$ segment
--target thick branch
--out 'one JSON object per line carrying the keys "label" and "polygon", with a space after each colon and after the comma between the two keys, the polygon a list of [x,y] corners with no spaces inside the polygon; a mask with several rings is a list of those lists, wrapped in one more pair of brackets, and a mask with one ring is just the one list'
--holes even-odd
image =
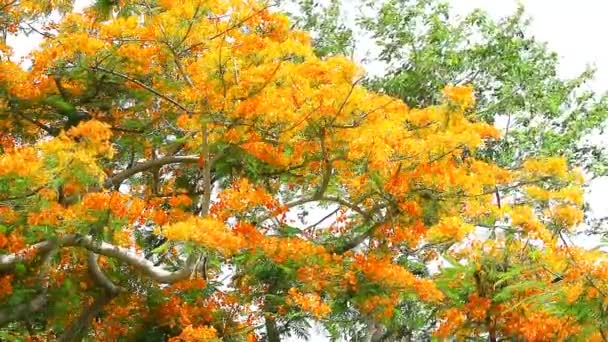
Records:
{"label": "thick branch", "polygon": [[53,254],[53,249],[47,249],[41,251],[41,271],[38,277],[39,283],[42,287],[42,290],[28,302],[20,304],[4,309],[0,310],[0,327],[1,327],[10,322],[27,318],[31,314],[44,310],[47,306],[49,297],[48,288],[49,279],[48,278],[50,266],[49,264]]}
{"label": "thick branch", "polygon": [[193,263],[190,259],[186,262],[186,266],[179,270],[172,272],[156,266],[150,261],[126,248],[119,247],[106,242],[96,241],[92,236],[73,234],[69,234],[61,237],[56,241],[52,241],[48,240],[40,242],[21,251],[6,255],[0,255],[0,271],[7,270],[11,270],[18,263],[28,261],[32,254],[36,254],[62,247],[81,247],[98,254],[110,257],[115,258],[131,266],[145,274],[159,283],[172,283],[187,278],[192,272]]}
{"label": "thick branch", "polygon": [[385,222],[377,222],[359,235],[353,237],[349,240],[344,243],[330,248],[331,252],[338,254],[342,254],[353,249],[357,247],[372,235],[377,228]]}
{"label": "thick branch", "polygon": [[33,124],[41,129],[45,131],[50,135],[52,136],[56,136],[60,133],[58,129],[48,126],[38,121],[31,118],[20,112],[16,111],[14,113],[22,118],[27,121]]}
{"label": "thick branch", "polygon": [[119,287],[114,284],[106,275],[100,267],[98,263],[98,255],[89,251],[87,259],[88,269],[91,276],[95,283],[102,287],[106,291],[110,294],[117,294],[123,290]]}
{"label": "thick branch", "polygon": [[104,273],[99,266],[97,259],[99,257],[94,253],[89,251],[87,259],[88,269],[91,276],[96,284],[102,287],[102,292],[97,296],[92,304],[82,312],[76,321],[75,321],[67,327],[62,335],[58,340],[60,342],[76,341],[81,340],[88,330],[93,319],[101,313],[105,305],[109,304],[119,293],[122,290],[114,284]]}
{"label": "thick branch", "polygon": [[320,185],[313,197],[316,200],[320,199],[326,191],[329,184],[331,178],[332,168],[331,162],[328,153],[327,149],[325,145],[325,134],[324,131],[320,138],[320,144],[323,161],[323,171],[322,180]]}
{"label": "thick branch", "polygon": [[45,308],[48,302],[48,293],[44,292],[35,296],[31,301],[4,309],[0,310],[0,327],[4,326],[4,325],[13,321],[20,320],[29,315],[36,312],[40,311]]}
{"label": "thick branch", "polygon": [[20,251],[10,254],[0,255],[0,272],[8,271],[12,271],[15,266],[19,263],[25,263],[29,262],[31,258],[35,255],[40,254],[44,255],[52,251],[59,246],[56,241],[46,240],[30,246]]}
{"label": "thick branch", "polygon": [[191,156],[169,156],[157,159],[150,160],[143,162],[135,164],[134,166],[116,174],[105,181],[105,187],[109,188],[110,187],[118,185],[133,175],[142,172],[158,167],[170,164],[183,163],[195,163],[199,161],[200,156],[189,155]]}
{"label": "thick branch", "polygon": [[91,236],[82,236],[84,237],[77,238],[75,246],[79,246],[85,248],[98,254],[118,259],[141,271],[154,280],[161,283],[172,283],[186,278],[191,274],[190,263],[187,263],[186,267],[174,272],[171,272],[159,267],[155,266],[153,262],[144,258],[144,257],[137,255],[128,249],[120,247],[104,242],[95,241]]}
{"label": "thick branch", "polygon": [[265,315],[265,324],[267,340],[270,342],[281,342],[280,333],[278,329],[276,321],[272,315],[271,313]]}
{"label": "thick branch", "polygon": [[76,321],[71,324],[57,341],[62,342],[80,341],[88,331],[90,324],[97,315],[103,310],[104,306],[111,302],[116,295],[105,291],[100,294],[88,308],[83,311]]}
{"label": "thick branch", "polygon": [[201,206],[201,214],[204,216],[208,215],[210,209],[211,199],[211,190],[212,186],[211,181],[211,173],[212,161],[210,160],[209,141],[209,130],[208,125],[204,121],[202,129],[203,135],[203,139],[202,152],[205,159],[203,167],[203,195]]}

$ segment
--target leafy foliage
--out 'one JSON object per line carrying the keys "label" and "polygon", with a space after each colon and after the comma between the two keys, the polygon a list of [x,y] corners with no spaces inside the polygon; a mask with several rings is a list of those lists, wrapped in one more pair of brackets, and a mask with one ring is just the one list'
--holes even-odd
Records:
{"label": "leafy foliage", "polygon": [[[42,28],[43,44],[29,56],[32,65],[26,69],[11,60],[10,48],[3,46],[0,73],[2,151],[0,161],[0,336],[10,339],[193,341],[278,341],[283,336],[307,337],[313,320],[325,326],[334,338],[411,339],[452,336],[527,339],[599,338],[604,334],[604,306],[607,276],[604,252],[576,248],[566,240],[583,219],[582,175],[554,150],[543,148],[514,155],[512,163],[489,156],[506,134],[492,125],[487,114],[475,114],[475,104],[488,105],[471,85],[441,84],[441,95],[405,101],[362,86],[363,71],[348,59],[334,53],[329,39],[316,38],[316,50],[308,33],[291,29],[288,18],[263,3],[236,1],[139,1],[99,2],[80,13],[61,12],[59,21]],[[51,9],[24,1],[8,1],[11,15],[2,17],[5,31],[33,19],[44,21]],[[306,24],[328,33],[338,27],[323,20]],[[339,35],[338,46],[347,47],[348,34]],[[485,225],[489,238],[480,238],[478,230]],[[338,18],[335,3],[329,18]],[[69,4],[50,2],[50,8]],[[439,78],[430,93],[439,89]]]}

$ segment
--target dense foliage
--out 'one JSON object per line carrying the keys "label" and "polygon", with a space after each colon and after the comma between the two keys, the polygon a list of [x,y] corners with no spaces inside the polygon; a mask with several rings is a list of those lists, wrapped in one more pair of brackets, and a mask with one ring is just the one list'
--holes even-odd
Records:
{"label": "dense foliage", "polygon": [[[235,341],[278,340],[287,335],[307,336],[311,322],[321,323],[334,338],[384,340],[458,337],[537,340],[575,338],[605,340],[607,265],[604,252],[579,249],[567,239],[583,219],[583,178],[555,148],[524,149],[506,162],[490,154],[507,134],[494,127],[483,91],[439,77],[424,96],[422,85],[401,92],[403,99],[365,88],[363,71],[344,56],[316,51],[308,34],[292,29],[286,16],[257,1],[101,1],[79,13],[71,13],[69,1],[0,0],[2,32],[34,31],[45,36],[40,48],[31,54],[28,68],[11,59],[11,49],[4,44],[0,50],[0,112],[1,118],[0,199],[0,338],[8,340],[48,340]],[[51,22],[47,14],[58,9],[59,22]],[[476,102],[486,113],[475,113]]]}
{"label": "dense foliage", "polygon": [[[339,54],[365,56],[365,61],[376,68],[376,73],[362,82],[369,88],[401,99],[412,106],[427,106],[441,100],[444,84],[471,84],[476,91],[476,112],[479,119],[503,127],[505,134],[501,140],[488,145],[482,153],[501,166],[514,167],[524,158],[533,155],[562,155],[573,165],[581,167],[589,177],[606,176],[608,171],[608,157],[604,148],[608,115],[608,97],[591,90],[588,82],[594,78],[594,70],[590,68],[571,80],[559,77],[559,56],[531,34],[530,20],[521,6],[510,16],[497,20],[480,10],[464,15],[457,15],[445,0],[396,0],[375,2],[363,0],[344,2],[333,0],[328,3],[312,0],[282,1],[283,7],[290,11],[296,26],[314,33],[315,52],[321,56]],[[586,216],[587,233],[607,234],[605,212]],[[602,133],[604,140],[596,139]]]}
{"label": "dense foliage", "polygon": [[[531,154],[562,154],[598,177],[608,171],[606,153],[601,147],[583,138],[604,128],[608,114],[606,108],[608,99],[593,92],[587,86],[595,72],[590,68],[574,79],[559,78],[558,56],[530,33],[529,22],[522,6],[511,16],[496,20],[479,9],[465,16],[455,14],[446,2],[439,0],[397,0],[376,2],[354,1],[347,6],[333,0],[328,7],[313,0],[302,0],[289,3],[297,26],[315,32],[316,54],[323,56],[337,54],[352,55],[355,49],[373,53],[368,62],[383,65],[382,73],[366,80],[368,87],[399,98],[410,105],[423,107],[437,103],[442,97],[441,89],[447,84],[472,84],[476,90],[476,113],[479,118],[490,123],[500,122],[500,126],[508,126],[509,135],[498,144],[491,147],[498,163],[511,164],[522,157]],[[347,10],[350,17],[344,17]]]}

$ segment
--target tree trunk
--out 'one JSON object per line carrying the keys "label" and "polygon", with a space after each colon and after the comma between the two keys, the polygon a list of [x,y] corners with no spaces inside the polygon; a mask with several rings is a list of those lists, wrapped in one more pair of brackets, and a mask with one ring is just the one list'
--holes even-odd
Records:
{"label": "tree trunk", "polygon": [[277,327],[276,320],[270,315],[272,314],[266,314],[265,317],[265,323],[267,339],[268,342],[279,342],[281,341],[280,336],[280,334]]}

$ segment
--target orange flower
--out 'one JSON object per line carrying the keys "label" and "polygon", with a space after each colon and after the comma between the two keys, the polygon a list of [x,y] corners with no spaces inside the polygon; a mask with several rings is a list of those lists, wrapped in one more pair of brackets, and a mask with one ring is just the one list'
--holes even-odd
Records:
{"label": "orange flower", "polygon": [[584,289],[582,284],[578,283],[571,286],[567,286],[566,289],[566,301],[570,304],[574,303],[580,296],[583,293]]}
{"label": "orange flower", "polygon": [[169,217],[166,212],[160,209],[153,211],[153,219],[156,224],[160,226],[161,226],[169,222]]}
{"label": "orange flower", "polygon": [[95,210],[103,210],[107,208],[110,198],[109,194],[105,193],[98,192],[96,193],[89,193],[85,194],[83,199],[82,204],[85,208]]}
{"label": "orange flower", "polygon": [[0,233],[0,249],[3,249],[6,245],[7,247],[8,241],[9,241],[4,233]]}
{"label": "orange flower", "polygon": [[244,241],[230,230],[222,223],[216,220],[209,218],[200,218],[192,217],[187,220],[172,224],[164,229],[164,234],[169,240],[190,241],[195,242],[207,247],[213,248],[227,255],[231,255],[237,252],[244,245]]}
{"label": "orange flower", "polygon": [[443,319],[441,323],[437,329],[434,333],[435,336],[442,338],[446,338],[454,334],[457,329],[463,324],[465,320],[465,316],[462,311],[456,308],[449,308],[442,315]]}
{"label": "orange flower", "polygon": [[319,295],[315,293],[303,294],[299,292],[296,288],[290,288],[289,292],[288,290],[289,296],[288,303],[292,302],[296,304],[302,308],[302,310],[307,311],[313,314],[316,318],[320,319],[325,317],[331,312],[331,308],[325,303],[321,301],[321,299]]}
{"label": "orange flower", "polygon": [[9,295],[13,292],[12,282],[13,278],[13,275],[8,274],[10,275],[0,276],[0,300]]}
{"label": "orange flower", "polygon": [[192,205],[192,200],[186,195],[177,195],[179,196],[174,196],[169,199],[168,202],[172,207],[183,206],[188,206]]}
{"label": "orange flower", "polygon": [[171,342],[177,342],[181,341],[190,342],[204,342],[219,341],[215,328],[211,327],[204,326],[200,327],[194,327],[191,325],[187,325],[182,331],[179,336],[173,337],[168,340]]}
{"label": "orange flower", "polygon": [[380,259],[372,256],[364,257],[358,254],[355,258],[355,268],[361,270],[368,279],[384,286],[398,288],[408,288],[414,290],[420,297],[424,301],[436,302],[442,300],[444,297],[443,293],[437,289],[433,282],[427,279],[422,279],[418,278],[404,268],[385,259]]}
{"label": "orange flower", "polygon": [[465,305],[465,309],[467,313],[470,318],[477,321],[481,321],[485,319],[486,315],[491,303],[491,299],[480,297],[475,293],[469,294],[469,302]]}

